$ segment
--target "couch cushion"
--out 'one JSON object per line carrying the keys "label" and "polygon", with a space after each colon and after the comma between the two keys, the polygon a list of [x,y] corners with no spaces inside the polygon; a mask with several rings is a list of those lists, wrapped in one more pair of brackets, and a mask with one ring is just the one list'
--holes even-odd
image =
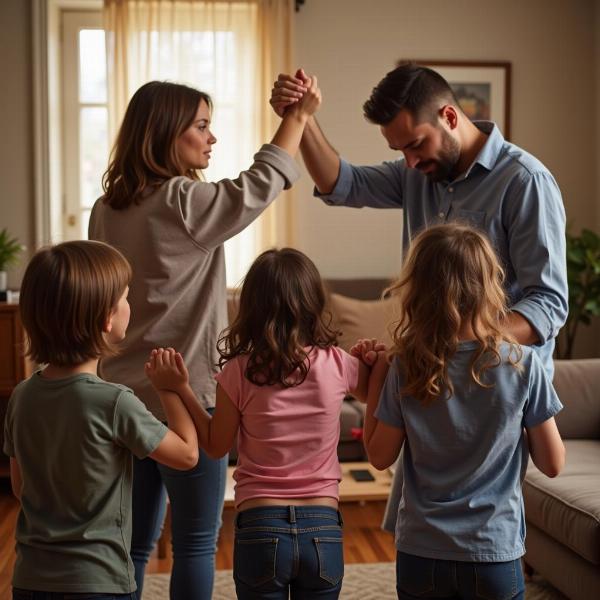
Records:
{"label": "couch cushion", "polygon": [[600,441],[592,440],[565,440],[566,454],[566,462],[563,472],[557,477],[552,479],[545,476],[530,462],[523,486],[526,520],[531,523],[593,564],[600,565]]}
{"label": "couch cushion", "polygon": [[392,342],[387,329],[388,325],[394,318],[394,300],[389,299],[370,301],[358,300],[333,293],[329,297],[328,307],[332,311],[334,328],[339,329],[342,333],[338,341],[341,348],[347,351],[359,338],[377,338],[389,346]]}
{"label": "couch cushion", "polygon": [[558,395],[565,408],[556,417],[557,425],[563,438],[570,439],[600,439],[600,359],[584,359],[580,360],[555,360],[555,373],[553,382]]}

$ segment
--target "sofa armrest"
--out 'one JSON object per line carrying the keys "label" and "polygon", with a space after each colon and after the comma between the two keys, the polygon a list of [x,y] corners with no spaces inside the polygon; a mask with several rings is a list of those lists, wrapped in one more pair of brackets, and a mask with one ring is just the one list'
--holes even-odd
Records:
{"label": "sofa armrest", "polygon": [[568,439],[600,439],[600,359],[583,359],[579,360],[555,360],[554,387],[565,408],[556,417],[557,426],[563,438]]}

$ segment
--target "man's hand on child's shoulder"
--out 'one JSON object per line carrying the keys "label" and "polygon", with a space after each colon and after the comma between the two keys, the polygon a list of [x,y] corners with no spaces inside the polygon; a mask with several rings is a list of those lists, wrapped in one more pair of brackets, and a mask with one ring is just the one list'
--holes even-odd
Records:
{"label": "man's hand on child's shoulder", "polygon": [[350,354],[358,358],[369,367],[373,366],[377,362],[379,353],[386,352],[386,345],[373,338],[371,339],[359,339],[350,349]]}
{"label": "man's hand on child's shoulder", "polygon": [[151,351],[148,362],[145,363],[145,372],[147,376],[156,390],[170,390],[176,392],[182,387],[189,383],[189,374],[182,356],[172,348],[158,348]]}

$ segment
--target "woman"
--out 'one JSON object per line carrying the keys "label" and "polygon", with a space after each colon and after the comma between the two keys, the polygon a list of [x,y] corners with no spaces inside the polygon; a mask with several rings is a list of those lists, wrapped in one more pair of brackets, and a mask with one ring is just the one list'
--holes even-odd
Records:
{"label": "woman", "polygon": [[[153,347],[174,346],[184,356],[189,367],[191,385],[203,406],[211,411],[215,402],[216,340],[226,325],[226,287],[223,243],[254,221],[283,190],[291,186],[300,173],[292,157],[298,149],[306,121],[320,105],[320,92],[315,78],[311,79],[303,96],[287,111],[271,143],[263,145],[254,158],[254,164],[235,179],[209,183],[200,179],[196,170],[207,168],[215,138],[210,130],[212,102],[207,94],[183,85],[163,82],[148,82],[134,94],[127,109],[103,183],[104,195],[96,202],[90,218],[89,237],[114,245],[130,260],[133,270],[129,299],[132,309],[130,328],[121,355],[101,362],[103,378],[128,385],[158,418],[165,419],[158,398],[144,374],[143,364]],[[165,486],[171,502],[174,559],[170,593],[173,600],[211,597],[214,572],[214,558],[225,490],[226,458],[212,460],[202,451],[196,468],[180,473],[149,460],[137,461],[134,467],[132,555],[140,599],[145,566],[160,532],[165,512]]]}

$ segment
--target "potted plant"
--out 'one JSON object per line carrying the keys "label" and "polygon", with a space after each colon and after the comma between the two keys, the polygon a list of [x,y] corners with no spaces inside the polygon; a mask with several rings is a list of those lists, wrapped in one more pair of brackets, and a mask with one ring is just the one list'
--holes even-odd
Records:
{"label": "potted plant", "polygon": [[567,233],[566,239],[567,253],[567,274],[569,290],[569,313],[565,324],[556,340],[556,357],[560,359],[572,359],[573,344],[580,324],[589,325],[593,317],[600,315],[600,238],[596,233],[584,228],[578,236]]}
{"label": "potted plant", "polygon": [[8,266],[15,264],[17,262],[19,253],[23,250],[23,246],[19,243],[17,239],[11,237],[5,227],[0,232],[0,291],[6,291],[7,287],[7,274],[6,270]]}

